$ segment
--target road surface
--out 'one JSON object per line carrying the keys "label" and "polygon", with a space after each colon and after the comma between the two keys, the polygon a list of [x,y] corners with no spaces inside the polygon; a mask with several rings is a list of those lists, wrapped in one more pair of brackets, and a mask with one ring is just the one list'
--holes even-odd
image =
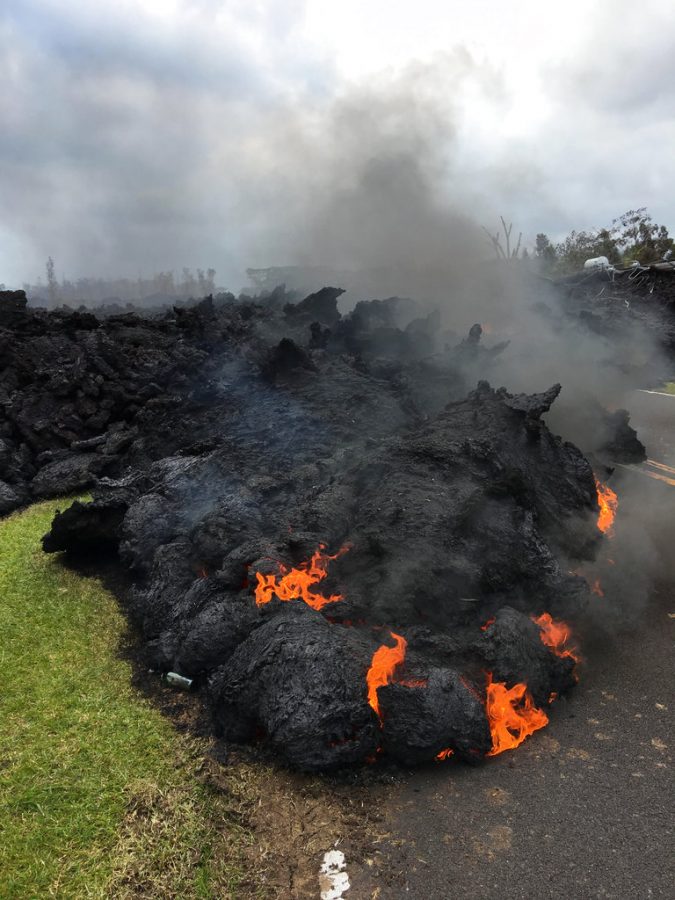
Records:
{"label": "road surface", "polygon": [[356,879],[352,899],[367,897],[439,900],[514,900],[518,898],[611,898],[629,900],[675,897],[675,859],[672,828],[675,785],[672,778],[673,712],[675,600],[664,593],[653,597],[640,632],[601,637],[584,645],[588,658],[578,689],[552,713],[550,725],[513,752],[500,755],[476,769],[450,762],[412,775],[404,785],[390,789],[386,806],[384,831],[390,834],[363,894]]}
{"label": "road surface", "polygon": [[[619,614],[604,628],[601,616],[583,640],[584,663],[578,688],[553,708],[550,724],[514,752],[505,753],[474,769],[450,761],[416,773],[386,792],[380,849],[365,867],[352,871],[352,887],[345,899],[377,898],[381,900],[506,900],[552,898],[611,898],[615,900],[675,899],[675,846],[672,839],[675,792],[672,770],[674,686],[675,581],[667,581],[621,618]],[[666,557],[675,555],[675,486],[652,475],[675,475],[650,463],[618,474],[626,493],[643,485],[630,502],[630,516],[636,523],[635,542],[654,540]],[[632,421],[647,440],[650,458],[662,465],[675,465],[675,399],[636,394]],[[623,541],[628,550],[632,543],[630,534]]]}

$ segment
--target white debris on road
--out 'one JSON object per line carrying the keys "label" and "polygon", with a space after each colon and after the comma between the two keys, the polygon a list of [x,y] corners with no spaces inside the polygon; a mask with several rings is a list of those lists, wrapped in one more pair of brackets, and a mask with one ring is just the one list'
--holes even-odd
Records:
{"label": "white debris on road", "polygon": [[350,887],[344,854],[337,849],[325,852],[319,875],[321,900],[340,900]]}

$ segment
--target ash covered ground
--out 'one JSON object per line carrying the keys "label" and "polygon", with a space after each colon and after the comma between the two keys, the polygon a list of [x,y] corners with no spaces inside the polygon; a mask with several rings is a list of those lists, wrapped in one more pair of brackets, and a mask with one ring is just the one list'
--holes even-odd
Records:
{"label": "ash covered ground", "polygon": [[[399,299],[358,303],[348,315],[338,312],[339,289],[327,288],[300,301],[280,289],[255,299],[224,297],[146,317],[131,313],[101,317],[87,310],[32,311],[19,292],[0,298],[0,514],[36,499],[92,490],[93,503],[74,503],[57,517],[43,544],[48,552],[64,551],[72,558],[110,558],[131,577],[123,602],[141,637],[145,664],[159,673],[173,671],[191,679],[204,696],[215,732],[230,741],[262,741],[292,766],[320,771],[385,757],[418,765],[450,752],[471,762],[495,751],[497,691],[527,686],[526,703],[539,712],[575,684],[575,657],[563,642],[546,642],[545,614],[568,621],[580,616],[591,595],[588,581],[574,571],[595,558],[603,541],[596,476],[607,477],[614,462],[639,462],[645,452],[622,409],[604,410],[602,392],[575,395],[552,430],[560,383],[537,384],[534,394],[500,386],[513,365],[513,343],[485,337],[477,324],[462,338],[444,330],[440,314]],[[636,337],[670,348],[670,298],[655,303],[647,281],[631,285],[631,302],[606,302],[590,280],[559,286],[533,315],[538,331],[603,343],[603,373],[625,378],[654,377],[654,359],[627,359],[623,348]],[[562,439],[575,434],[581,447]]]}

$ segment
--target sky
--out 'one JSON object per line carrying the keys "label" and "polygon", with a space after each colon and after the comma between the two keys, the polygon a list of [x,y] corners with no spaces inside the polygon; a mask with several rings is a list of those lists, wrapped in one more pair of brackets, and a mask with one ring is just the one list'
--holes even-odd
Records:
{"label": "sky", "polygon": [[503,214],[531,245],[540,230],[559,238],[570,230],[604,226],[629,208],[647,206],[655,220],[675,230],[675,18],[671,0],[644,0],[638,7],[626,0],[568,0],[563,4],[494,0],[340,0],[15,0],[4,0],[0,13],[0,282],[16,287],[43,274],[46,257],[54,257],[57,277],[144,275],[185,266],[217,269],[219,284],[240,288],[246,266],[297,264],[387,265],[402,254],[431,265],[451,242],[464,254],[463,234],[495,227]]}

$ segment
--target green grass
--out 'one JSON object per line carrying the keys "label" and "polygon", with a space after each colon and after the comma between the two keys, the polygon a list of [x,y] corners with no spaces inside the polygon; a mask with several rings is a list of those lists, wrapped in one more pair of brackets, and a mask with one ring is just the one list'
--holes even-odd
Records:
{"label": "green grass", "polygon": [[665,382],[663,388],[663,392],[671,394],[675,394],[675,382]]}
{"label": "green grass", "polygon": [[41,551],[40,537],[47,531],[58,502],[43,503],[0,521],[0,860],[0,898],[78,897],[241,897],[243,829],[228,823],[228,798],[197,776],[204,763],[205,743],[178,735],[167,720],[130,686],[130,667],[117,653],[126,626],[113,598],[96,579],[80,577]]}

